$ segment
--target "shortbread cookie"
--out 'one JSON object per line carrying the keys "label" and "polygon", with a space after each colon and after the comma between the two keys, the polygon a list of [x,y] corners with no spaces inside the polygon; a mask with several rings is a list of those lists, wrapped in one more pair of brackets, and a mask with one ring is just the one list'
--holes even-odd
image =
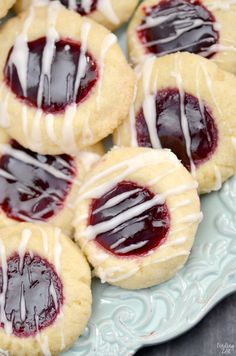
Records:
{"label": "shortbread cookie", "polygon": [[174,154],[167,150],[155,150],[147,148],[116,148],[107,154],[103,158],[92,170],[82,186],[78,198],[76,215],[74,224],[76,228],[76,239],[93,267],[95,273],[101,280],[124,288],[135,289],[149,287],[165,281],[172,277],[185,263],[189,255],[201,216],[199,198],[197,192],[197,183],[179,161]]}
{"label": "shortbread cookie", "polygon": [[148,0],[141,3],[130,25],[128,33],[128,37],[130,58],[133,63],[138,63],[147,55],[154,54],[157,56],[161,56],[180,51],[185,51],[201,55],[211,59],[224,69],[231,72],[236,73],[236,2],[227,0],[168,0]]}
{"label": "shortbread cookie", "polygon": [[0,349],[8,355],[15,356],[26,356],[55,355],[70,347],[84,330],[91,313],[91,273],[87,262],[77,246],[68,238],[61,233],[58,228],[23,223],[1,230],[0,247],[0,282],[1,298],[0,329]]}
{"label": "shortbread cookie", "polygon": [[38,222],[50,223],[55,226],[62,228],[66,234],[70,234],[72,230],[72,221],[74,214],[74,203],[76,199],[78,189],[85,174],[100,157],[101,148],[98,145],[92,149],[92,152],[81,152],[75,157],[70,156],[65,154],[56,156],[42,155],[33,152],[24,148],[14,140],[11,140],[1,129],[0,134],[0,227],[14,224],[19,221]]}
{"label": "shortbread cookie", "polygon": [[[111,30],[115,30],[128,20],[132,14],[138,4],[138,0],[99,0],[77,0],[73,1],[69,0],[60,0],[60,3],[69,9],[73,10],[77,12],[83,16],[88,16],[97,22],[103,25]],[[42,2],[42,0],[18,0],[15,6],[15,10],[18,12],[25,10],[33,3]],[[45,3],[48,3],[53,0],[45,0]]]}
{"label": "shortbread cookie", "polygon": [[94,144],[112,132],[126,117],[132,100],[134,84],[134,75],[116,41],[116,37],[103,27],[88,19],[66,9],[57,2],[50,2],[50,6],[39,6],[31,7],[28,13],[23,13],[20,17],[9,20],[2,30],[0,37],[2,44],[0,56],[0,101],[4,114],[1,118],[1,125],[6,128],[9,134],[23,146],[42,154],[58,154],[65,153],[72,154],[83,148]]}
{"label": "shortbread cookie", "polygon": [[159,59],[152,57],[146,60],[144,64],[140,66],[139,79],[136,98],[130,117],[118,130],[115,136],[115,143],[122,146],[138,146],[158,148],[169,148],[175,153],[185,166],[196,178],[199,183],[199,192],[204,193],[220,189],[223,182],[236,172],[236,123],[235,119],[236,113],[236,78],[231,74],[221,70],[212,62],[197,55],[186,53],[176,53]]}
{"label": "shortbread cookie", "polygon": [[16,1],[17,0],[2,0],[0,4],[0,19],[4,17],[7,13],[9,9],[13,6]]}

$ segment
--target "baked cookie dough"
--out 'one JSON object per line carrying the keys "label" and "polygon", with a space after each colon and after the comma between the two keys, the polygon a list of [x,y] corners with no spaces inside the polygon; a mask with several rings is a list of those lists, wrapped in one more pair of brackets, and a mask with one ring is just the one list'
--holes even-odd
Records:
{"label": "baked cookie dough", "polygon": [[[69,9],[73,10],[77,12],[83,16],[88,16],[97,22],[111,30],[115,30],[128,20],[132,14],[138,4],[138,0],[99,0],[78,0],[74,1],[66,0],[60,0],[61,4],[65,6]],[[43,0],[18,0],[15,6],[15,10],[18,12],[25,10],[33,3],[36,3]],[[45,0],[45,3],[49,3],[50,1]]]}
{"label": "baked cookie dough", "polygon": [[92,148],[90,152],[81,152],[76,156],[70,156],[65,154],[56,156],[41,155],[24,148],[14,140],[10,139],[8,135],[2,130],[0,130],[0,227],[12,225],[20,221],[33,222],[49,223],[54,226],[59,227],[68,235],[72,232],[72,221],[74,214],[74,205],[79,187],[85,175],[94,163],[99,159],[102,148],[98,144]]}
{"label": "baked cookie dough", "polygon": [[101,281],[129,289],[136,289],[149,287],[164,282],[173,276],[184,264],[188,258],[201,217],[199,198],[197,192],[197,183],[172,152],[168,150],[155,150],[148,148],[115,148],[104,156],[91,171],[81,188],[78,197],[76,215],[74,223],[76,230],[75,238],[94,269],[94,273]]}
{"label": "baked cookie dough", "polygon": [[3,0],[2,2],[1,0],[0,9],[0,19],[4,17],[7,13],[9,9],[13,6],[16,1],[17,0]]}
{"label": "baked cookie dough", "polygon": [[141,3],[134,16],[128,31],[128,41],[130,58],[133,63],[138,63],[147,55],[153,54],[159,57],[179,51],[185,51],[201,55],[212,60],[223,69],[236,74],[236,5],[235,1],[225,0],[220,1],[216,0],[148,0]]}
{"label": "baked cookie dough", "polygon": [[0,247],[0,288],[2,292],[1,297],[0,350],[12,356],[23,356],[56,355],[70,347],[82,333],[85,328],[91,313],[91,275],[89,265],[79,249],[70,239],[63,235],[59,229],[51,227],[23,223],[1,230]]}
{"label": "baked cookie dough", "polygon": [[137,93],[130,117],[120,126],[115,135],[115,143],[122,146],[138,146],[171,149],[199,182],[199,192],[204,193],[220,189],[223,182],[236,173],[236,94],[235,90],[236,84],[236,77],[222,70],[212,62],[200,56],[188,53],[176,53],[158,59],[154,57],[148,58],[143,65],[139,67]]}
{"label": "baked cookie dough", "polygon": [[29,11],[8,21],[1,31],[0,38],[2,44],[0,56],[0,102],[4,120],[1,124],[15,140],[25,147],[42,154],[74,154],[80,149],[95,144],[112,132],[124,120],[128,113],[133,95],[135,77],[116,41],[116,36],[112,34],[106,29],[93,21],[65,8],[57,2],[50,2],[49,6],[32,6]]}

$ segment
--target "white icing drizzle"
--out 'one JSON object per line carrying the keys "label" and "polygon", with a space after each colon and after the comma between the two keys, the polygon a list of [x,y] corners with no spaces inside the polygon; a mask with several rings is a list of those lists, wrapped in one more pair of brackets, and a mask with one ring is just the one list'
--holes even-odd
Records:
{"label": "white icing drizzle", "polygon": [[31,138],[31,142],[34,142],[34,147],[33,145],[34,151],[40,151],[42,148],[42,140],[41,129],[41,125],[40,127],[42,115],[43,113],[41,109],[37,109],[33,120]]}
{"label": "white icing drizzle", "polygon": [[[92,178],[86,183],[82,186],[82,192],[88,184],[90,184],[95,181],[95,182],[111,173],[115,172],[121,168],[125,167],[128,163],[128,168],[123,171],[119,174],[118,174],[111,180],[109,182],[103,183],[97,186],[89,191],[82,194],[78,198],[76,204],[85,199],[95,198],[100,196],[104,194],[108,191],[112,189],[117,183],[123,180],[130,174],[136,171],[140,168],[144,168],[146,166],[150,166],[150,162],[141,161],[145,158],[145,154],[140,154],[135,158],[128,160],[113,166],[110,168]],[[158,157],[154,158],[154,162],[158,163],[163,162],[166,158],[156,158]]]}
{"label": "white icing drizzle", "polygon": [[0,152],[3,154],[7,154],[15,158],[16,159],[21,161],[35,166],[41,168],[50,174],[59,179],[65,180],[66,181],[71,182],[71,179],[69,178],[64,174],[60,171],[49,165],[45,163],[42,163],[32,157],[26,153],[22,151],[14,149],[10,145],[6,144],[0,144]]}
{"label": "white icing drizzle", "polygon": [[100,155],[97,154],[93,152],[85,151],[80,151],[78,154],[78,156],[84,167],[86,171],[89,171],[94,164],[99,161],[100,157],[101,159]]}
{"label": "white icing drizzle", "polygon": [[154,89],[154,95],[151,91],[151,84],[153,68],[156,59],[153,55],[145,61],[143,69],[143,80],[144,100],[142,105],[143,109],[144,117],[147,124],[148,129],[151,143],[153,148],[161,148],[161,144],[158,136],[156,124],[157,117],[156,108],[156,93]]}
{"label": "white icing drizzle", "polygon": [[121,213],[107,221],[99,223],[95,225],[91,225],[86,228],[84,235],[89,239],[94,239],[98,235],[109,231],[114,229],[119,226],[123,223],[140,215],[146,211],[159,204],[163,204],[168,196],[181,194],[192,189],[196,189],[198,185],[196,182],[192,183],[181,185],[175,188],[171,189],[163,194],[157,194],[151,199],[143,203],[133,207]]}
{"label": "white icing drizzle", "polygon": [[21,289],[20,305],[20,313],[21,321],[24,322],[26,318],[26,304],[24,292],[24,285],[22,282]]}
{"label": "white icing drizzle", "polygon": [[211,46],[210,45],[209,49],[200,53],[199,54],[206,57],[214,53],[225,52],[231,52],[235,53],[236,51],[236,47],[233,45],[229,46],[221,44],[215,44]]}
{"label": "white icing drizzle", "polygon": [[59,316],[58,317],[58,321],[61,321],[60,333],[61,339],[61,351],[63,351],[64,350],[66,345],[65,344],[64,326],[63,323],[64,319],[64,315],[62,311],[61,311]]}
{"label": "white icing drizzle", "polygon": [[40,226],[38,227],[41,233],[42,237],[43,247],[45,254],[48,254],[49,250],[48,240],[48,236],[45,230],[44,229],[43,230]]}
{"label": "white icing drizzle", "polygon": [[74,153],[78,151],[76,143],[74,129],[74,125],[73,125],[76,112],[78,106],[74,103],[72,104],[66,108],[64,122],[63,120],[62,133],[62,147],[65,151],[69,152]]}
{"label": "white icing drizzle", "polygon": [[206,82],[209,92],[214,103],[216,107],[219,114],[220,115],[222,116],[222,111],[213,93],[213,90],[212,81],[208,72],[205,65],[201,62],[200,61],[200,66],[205,77]]}
{"label": "white icing drizzle", "polygon": [[73,227],[74,226],[81,223],[83,221],[87,219],[88,219],[89,215],[87,214],[83,214],[85,215],[81,215],[74,219],[73,223]]}
{"label": "white icing drizzle", "polygon": [[191,149],[191,138],[189,129],[188,120],[185,113],[184,101],[184,97],[183,82],[182,77],[180,73],[181,67],[180,61],[180,57],[177,53],[175,61],[175,71],[173,75],[176,79],[176,83],[179,91],[180,97],[180,103],[181,121],[181,125],[186,145],[186,151],[190,162],[191,172],[193,176],[196,176],[196,168],[194,162],[192,158]]}
{"label": "white icing drizzle", "polygon": [[114,10],[111,3],[111,0],[98,0],[97,6],[97,10],[102,13],[103,16],[107,18],[110,22],[116,25],[118,25],[120,24],[120,20]]}
{"label": "white icing drizzle", "polygon": [[[175,34],[171,34],[171,35],[165,38],[155,40],[144,43],[143,42],[143,46],[147,47],[151,47],[155,45],[166,43],[176,40],[181,36],[186,33],[202,25],[211,25],[215,28],[215,24],[210,21],[205,21],[201,19],[186,18],[186,12],[178,10],[174,13],[157,17],[153,17],[150,15],[145,16],[145,24],[141,25],[136,28],[139,30],[143,30],[151,28],[171,21],[175,29]],[[190,44],[185,44],[187,45],[177,47],[174,52],[182,51],[187,48]],[[166,55],[172,52],[174,50],[166,50],[160,55]],[[194,14],[194,10],[189,10],[188,13],[189,17]],[[204,42],[208,40],[210,41],[211,37],[208,38],[204,38]],[[183,18],[176,18],[177,14]],[[197,43],[201,43],[201,39]]]}
{"label": "white icing drizzle", "polygon": [[20,273],[22,273],[24,260],[26,249],[27,245],[32,234],[31,230],[27,229],[25,229],[22,231],[21,240],[18,249],[19,256],[20,258],[19,269]]}
{"label": "white icing drizzle", "polygon": [[[100,278],[102,283],[107,283],[105,282],[113,283],[128,279],[134,275],[139,271],[140,267],[141,266],[133,266],[129,268],[128,269],[129,272],[127,272],[127,265],[124,270],[120,267],[116,267],[108,268],[105,269],[99,266],[96,270],[96,275]],[[189,256],[190,251],[184,250],[183,251],[177,252],[162,258],[159,258],[155,260],[151,260],[142,264],[142,266],[147,266],[149,265],[162,263],[174,258],[179,257]],[[117,277],[112,277],[116,272],[120,272],[120,275]]]}
{"label": "white icing drizzle", "polygon": [[180,169],[180,167],[174,167],[176,168],[172,168],[168,170],[162,174],[161,174],[155,178],[151,180],[147,183],[147,185],[152,186],[156,184],[162,180],[162,179],[167,177],[169,175],[176,172],[176,171]]}
{"label": "white icing drizzle", "polygon": [[230,10],[231,6],[236,4],[236,0],[226,0],[222,1],[208,2],[207,1],[206,5],[209,10],[222,10],[226,11]]}
{"label": "white icing drizzle", "polygon": [[74,90],[73,101],[76,102],[76,99],[81,80],[84,77],[87,65],[86,52],[87,51],[88,39],[89,33],[91,29],[91,25],[90,23],[85,21],[82,25],[81,28],[81,42],[80,55],[78,61],[77,72],[75,81]]}
{"label": "white icing drizzle", "polygon": [[[175,155],[171,154],[169,150],[162,150],[162,157],[156,154],[153,150],[151,154],[150,151],[138,154],[136,156],[123,161],[106,169],[102,172],[97,174],[88,180],[81,188],[82,193],[87,190],[87,188],[102,179],[109,175],[125,168],[128,169],[124,172],[122,172],[122,177],[126,177],[130,172],[134,172],[139,168],[143,168],[147,165],[160,163],[164,161],[168,158],[171,162],[177,166],[180,166],[180,162]],[[85,193],[87,197],[95,197],[92,192],[96,192],[97,188]],[[114,182],[112,186],[116,184],[116,180],[114,177]],[[81,196],[80,200],[85,198]],[[113,148],[114,151],[117,148]],[[104,184],[107,186],[107,183]]]}
{"label": "white icing drizzle", "polygon": [[54,231],[54,237],[55,241],[54,254],[55,267],[58,274],[60,273],[61,265],[61,258],[62,248],[61,244],[60,239],[61,230],[59,228],[55,228]]}
{"label": "white icing drizzle", "polygon": [[144,263],[144,267],[145,266],[152,264],[158,264],[169,260],[177,257],[185,256],[189,256],[190,252],[191,251],[183,250],[179,252],[177,252],[174,254],[169,255],[165,257],[156,259],[157,260],[152,260]]}
{"label": "white icing drizzle", "polygon": [[188,223],[201,222],[202,218],[203,218],[203,214],[201,212],[199,213],[187,215],[184,217],[178,220],[178,223]]}
{"label": "white icing drizzle", "polygon": [[[36,339],[44,356],[51,356],[51,354],[48,343],[48,336],[46,335],[42,335],[38,332],[36,336]],[[36,314],[35,316],[35,320],[38,320],[38,316]]]}
{"label": "white icing drizzle", "polygon": [[47,78],[49,91],[47,97],[50,102],[50,90],[51,70],[52,64],[55,51],[55,42],[59,40],[59,36],[55,28],[57,18],[60,7],[59,3],[57,1],[52,3],[50,7],[49,5],[48,12],[48,28],[46,36],[46,44],[43,51],[42,60],[42,68],[40,76],[40,80],[38,89],[37,106],[40,108],[42,105],[43,98],[44,82]]}
{"label": "white icing drizzle", "polygon": [[96,100],[97,106],[99,111],[100,108],[101,92],[103,76],[104,72],[105,60],[106,55],[110,48],[116,43],[117,43],[117,37],[112,33],[111,33],[107,35],[106,36],[103,41],[101,47],[99,62],[100,68],[100,79],[98,85],[98,94]]}
{"label": "white icing drizzle", "polygon": [[3,178],[9,179],[14,181],[17,179],[15,177],[6,171],[5,171],[2,169],[0,169],[0,176],[5,177]]}
{"label": "white icing drizzle", "polygon": [[185,199],[183,200],[174,206],[175,207],[170,208],[170,212],[172,212],[172,213],[177,210],[181,207],[187,206],[191,204],[192,204],[192,200],[189,199]]}
{"label": "white icing drizzle", "polygon": [[[71,10],[76,10],[77,9],[76,0],[69,0],[68,3],[70,11]],[[82,0],[82,5],[85,1],[87,0]],[[92,0],[88,0],[90,1]]]}
{"label": "white icing drizzle", "polygon": [[49,292],[53,299],[55,307],[55,308],[57,311],[59,307],[58,303],[57,296],[53,282],[51,281],[49,289]]}
{"label": "white icing drizzle", "polygon": [[109,208],[113,207],[118,204],[127,199],[132,195],[140,191],[142,189],[138,188],[127,192],[122,193],[112,198],[108,201],[102,206],[94,211],[93,214],[97,214],[99,212]]}
{"label": "white icing drizzle", "polygon": [[90,13],[91,11],[93,0],[82,0],[81,3],[81,4],[84,9],[86,13]]}
{"label": "white icing drizzle", "polygon": [[0,241],[0,253],[1,261],[2,275],[3,283],[2,288],[2,292],[0,295],[0,320],[2,324],[3,322],[4,328],[4,329],[7,335],[11,335],[12,333],[12,322],[7,319],[5,311],[6,292],[7,290],[8,280],[8,276],[7,272],[8,268],[7,264],[6,253],[5,247],[1,239]]}
{"label": "white icing drizzle", "polygon": [[138,243],[134,244],[130,244],[129,246],[122,248],[119,249],[114,252],[118,253],[125,254],[132,251],[136,250],[143,247],[144,246],[148,243],[148,240],[144,241],[142,241]]}
{"label": "white icing drizzle", "polygon": [[54,123],[54,116],[51,114],[47,114],[45,118],[46,131],[49,138],[54,144],[58,144],[58,140],[55,134]]}
{"label": "white icing drizzle", "polygon": [[14,65],[16,68],[24,96],[26,96],[27,92],[27,69],[28,61],[29,49],[27,43],[28,38],[27,34],[28,30],[32,23],[34,18],[34,10],[33,6],[31,6],[29,12],[29,16],[27,17],[25,22],[23,28],[22,32],[16,37],[15,43],[10,57],[9,64],[10,66]]}

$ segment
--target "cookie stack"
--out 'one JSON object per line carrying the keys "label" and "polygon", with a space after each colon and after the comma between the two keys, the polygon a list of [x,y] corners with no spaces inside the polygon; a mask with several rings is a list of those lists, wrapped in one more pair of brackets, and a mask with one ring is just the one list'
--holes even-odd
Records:
{"label": "cookie stack", "polygon": [[[236,31],[229,30],[228,23],[232,24],[236,9],[232,2],[207,0],[148,0],[141,3],[130,24],[128,32],[129,54],[133,68],[127,62],[117,42],[116,36],[112,32],[128,20],[139,1],[92,0],[82,1],[17,0],[14,6],[15,16],[1,26],[0,79],[0,265],[0,348],[14,355],[55,355],[71,346],[85,328],[91,313],[91,270],[87,258],[95,275],[102,281],[127,289],[138,289],[154,286],[171,278],[187,262],[202,217],[199,195],[220,189],[223,182],[236,173],[236,77],[231,73],[236,73]],[[105,154],[102,140],[112,134],[115,146]],[[3,17],[15,1],[0,5],[0,13]]]}

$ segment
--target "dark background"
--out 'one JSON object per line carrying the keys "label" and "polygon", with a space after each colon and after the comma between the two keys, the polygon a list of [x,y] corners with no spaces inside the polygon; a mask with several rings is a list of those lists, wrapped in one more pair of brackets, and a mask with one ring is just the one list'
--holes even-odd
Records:
{"label": "dark background", "polygon": [[167,343],[155,346],[144,348],[138,351],[134,356],[212,356],[227,355],[236,356],[236,294],[235,294],[228,297],[221,302],[208,314],[205,317],[198,325],[188,332],[181,336]]}

